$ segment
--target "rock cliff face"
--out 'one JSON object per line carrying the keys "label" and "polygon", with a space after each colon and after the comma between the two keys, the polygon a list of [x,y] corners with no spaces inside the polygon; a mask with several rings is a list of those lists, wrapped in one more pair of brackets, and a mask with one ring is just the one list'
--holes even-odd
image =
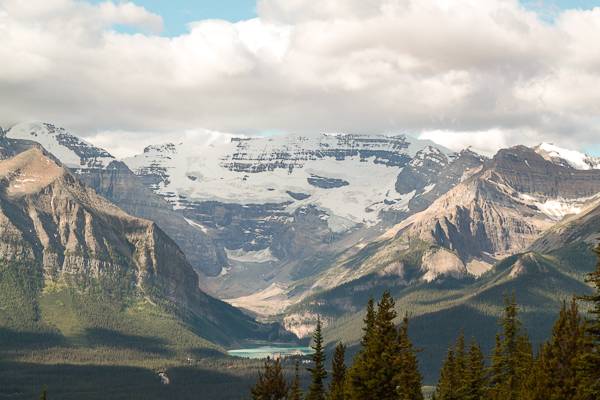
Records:
{"label": "rock cliff face", "polygon": [[11,128],[6,134],[6,140],[19,141],[14,139],[27,139],[40,143],[55,156],[79,178],[101,195],[131,215],[156,222],[179,246],[184,252],[188,261],[195,269],[209,276],[218,275],[227,264],[226,255],[222,247],[200,229],[188,224],[181,214],[175,212],[169,203],[146,188],[124,163],[117,160],[105,151],[79,139],[63,129],[49,124],[25,123]]}
{"label": "rock cliff face", "polygon": [[483,164],[486,158],[469,150],[465,150],[451,158],[447,158],[441,151],[434,147],[428,146],[414,157],[398,175],[395,188],[399,194],[407,194],[413,191],[420,195],[412,197],[408,204],[411,214],[425,210],[430,205],[438,198],[460,183],[462,179],[468,171],[472,171]]}
{"label": "rock cliff face", "polygon": [[[431,142],[400,136],[324,134],[306,135],[287,134],[271,137],[233,140],[229,143],[207,147],[196,147],[193,143],[173,144],[147,147],[142,155],[123,160],[149,189],[161,196],[188,220],[200,227],[225,246],[228,253],[248,260],[250,254],[267,252],[273,256],[258,275],[261,281],[250,287],[267,289],[273,283],[289,283],[303,273],[297,271],[297,264],[319,252],[336,252],[366,237],[363,231],[391,225],[424,208],[440,194],[433,186],[445,187],[439,171],[435,182],[406,182],[415,187],[398,194],[395,185],[399,174],[412,165],[435,156],[444,165],[452,164],[458,171],[460,162],[453,163],[454,153]],[[211,290],[227,297],[245,295],[252,292],[234,292],[234,276],[247,277],[246,269],[230,258],[230,267],[222,272],[228,276],[211,279]],[[339,246],[334,250],[328,250],[331,245]],[[418,199],[427,196],[422,205]]]}
{"label": "rock cliff face", "polygon": [[33,259],[41,262],[46,270],[95,276],[123,271],[137,276],[138,285],[145,291],[155,286],[167,300],[176,305],[182,314],[188,317],[196,315],[209,319],[214,319],[208,304],[208,297],[198,289],[198,278],[177,246],[155,223],[130,216],[102,197],[48,157],[39,149],[33,148],[0,163],[0,257],[11,259]]}
{"label": "rock cliff face", "polygon": [[437,200],[426,210],[399,224],[395,229],[398,235],[415,235],[455,251],[465,260],[474,257],[482,258],[486,253],[497,258],[516,253],[528,247],[541,233],[566,217],[578,214],[589,204],[600,197],[600,171],[592,169],[582,170],[560,165],[545,159],[533,150],[522,146],[502,150],[492,159],[486,162],[481,169]]}

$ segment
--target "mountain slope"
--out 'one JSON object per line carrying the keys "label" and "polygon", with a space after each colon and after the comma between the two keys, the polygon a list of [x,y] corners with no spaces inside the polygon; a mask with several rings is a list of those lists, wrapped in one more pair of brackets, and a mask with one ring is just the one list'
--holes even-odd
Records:
{"label": "mountain slope", "polygon": [[[407,219],[374,241],[355,246],[335,256],[329,269],[298,283],[283,294],[301,301],[291,304],[280,317],[288,328],[307,336],[318,315],[327,325],[324,331],[332,347],[339,340],[352,344],[360,339],[364,307],[371,292],[376,296],[389,288],[396,299],[399,313],[406,309],[412,316],[412,329],[417,345],[424,345],[425,349],[420,358],[428,381],[434,384],[449,341],[458,336],[460,328],[464,328],[467,338],[474,333],[487,352],[492,348],[497,321],[502,311],[502,294],[514,290],[521,305],[522,319],[534,343],[547,338],[562,301],[578,294],[590,293],[590,289],[582,280],[594,269],[597,258],[589,249],[596,244],[600,222],[600,174],[596,168],[573,168],[568,162],[546,159],[536,150],[520,146],[504,150],[463,178],[462,182],[438,199],[426,210]],[[494,257],[509,256],[497,262],[487,272],[473,270],[474,261],[494,263]]]}
{"label": "mountain slope", "polygon": [[588,294],[592,291],[582,280],[582,275],[594,269],[594,255],[587,248],[583,248],[592,256],[586,256],[586,263],[578,265],[575,272],[572,261],[559,251],[546,255],[530,252],[517,254],[495,264],[493,268],[476,280],[472,277],[459,279],[446,275],[441,275],[429,282],[418,278],[422,275],[418,267],[402,260],[415,281],[408,285],[406,280],[396,275],[374,272],[359,279],[310,296],[286,310],[284,322],[291,329],[298,329],[298,333],[310,334],[318,316],[325,326],[323,333],[330,351],[341,340],[348,345],[350,356],[357,350],[362,331],[365,305],[371,293],[377,301],[385,290],[390,290],[396,302],[396,309],[401,317],[409,312],[411,337],[416,346],[424,346],[424,351],[419,354],[420,370],[425,376],[425,384],[435,384],[439,376],[439,370],[450,341],[459,336],[461,327],[467,338],[474,336],[482,345],[485,354],[489,354],[494,345],[494,335],[498,332],[497,322],[502,316],[504,293],[510,294],[514,290],[521,309],[521,319],[535,345],[549,336],[551,327],[555,321],[563,299],[569,299],[576,294]]}
{"label": "mountain slope", "polygon": [[521,146],[512,148],[500,151],[494,158],[483,165],[482,169],[437,200],[425,211],[410,218],[398,225],[392,232],[397,235],[417,236],[424,240],[429,240],[457,252],[465,261],[473,257],[482,258],[486,253],[498,258],[504,257],[527,248],[541,233],[569,215],[577,215],[600,197],[600,170],[579,170],[555,164],[546,160],[531,149]]}
{"label": "mountain slope", "polygon": [[[58,300],[75,310],[71,322],[80,327],[79,331],[89,342],[90,329],[143,332],[139,324],[153,324],[152,313],[155,306],[157,315],[181,327],[187,336],[196,335],[224,344],[230,343],[240,337],[266,338],[271,332],[277,332],[277,327],[257,324],[227,304],[212,298],[199,290],[197,276],[178,247],[155,223],[130,216],[102,197],[48,157],[37,147],[0,162],[0,255],[14,271],[10,275],[19,274],[16,264],[25,266],[27,284],[40,288],[47,287],[49,296],[60,293]],[[39,310],[47,298],[38,289],[36,293],[40,295],[31,307],[39,318]],[[49,324],[60,328],[61,312],[50,312]],[[14,318],[3,308],[2,320]],[[146,310],[137,318],[131,317],[139,310]],[[32,300],[21,298],[18,302],[25,304]],[[132,319],[129,324],[117,322]]]}
{"label": "mountain slope", "polygon": [[215,242],[200,229],[191,225],[178,213],[174,212],[170,204],[144,187],[126,165],[116,159],[107,152],[75,137],[67,131],[49,124],[23,123],[11,128],[6,134],[7,139],[25,139],[35,141],[42,145],[56,157],[78,177],[99,194],[130,214],[138,217],[156,222],[183,250],[188,261],[195,269],[209,276],[218,275],[226,264],[226,256],[221,245]]}
{"label": "mountain slope", "polygon": [[[230,265],[221,275],[208,280],[211,289],[223,298],[246,296],[279,284],[286,286],[315,268],[305,265],[305,260],[326,258],[355,243],[378,236],[380,231],[404,219],[436,199],[442,191],[432,187],[448,188],[458,183],[464,170],[474,167],[476,163],[453,162],[456,154],[429,141],[421,141],[405,136],[322,134],[305,135],[287,134],[262,138],[234,139],[228,144],[197,147],[192,143],[170,144],[146,147],[144,154],[124,160],[147,187],[167,200],[193,224],[204,230],[225,245]],[[397,193],[396,182],[399,175],[412,164],[416,170],[418,161],[431,164],[436,162],[455,166],[454,175],[445,182],[446,176],[440,171],[433,184],[421,181],[408,182],[403,193]]]}

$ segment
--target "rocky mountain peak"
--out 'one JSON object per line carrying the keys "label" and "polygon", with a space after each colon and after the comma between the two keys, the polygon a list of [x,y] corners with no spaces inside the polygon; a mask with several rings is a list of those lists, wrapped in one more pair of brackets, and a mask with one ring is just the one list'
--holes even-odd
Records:
{"label": "rocky mountain peak", "polygon": [[0,219],[2,223],[0,231],[0,256],[10,259],[36,259],[46,268],[73,274],[83,273],[92,276],[114,273],[119,270],[126,270],[136,275],[141,288],[158,288],[164,297],[181,308],[181,312],[205,316],[209,315],[206,296],[198,290],[198,278],[175,243],[162,232],[153,222],[132,217],[96,193],[64,168],[58,165],[39,149],[33,148],[14,157],[0,162],[0,179],[2,191],[0,195]]}
{"label": "rocky mountain peak", "polygon": [[546,159],[534,149],[523,146],[516,146],[511,148],[500,150],[485,166],[481,173],[486,180],[507,186],[519,193],[533,198],[540,203],[552,199],[581,199],[596,195],[599,191],[600,173],[599,169],[575,169],[570,166],[565,166]]}
{"label": "rocky mountain peak", "polygon": [[143,153],[154,153],[158,154],[163,153],[168,153],[177,154],[177,147],[175,144],[171,143],[165,143],[167,144],[157,145],[152,145],[148,146],[144,149]]}
{"label": "rocky mountain peak", "polygon": [[579,170],[600,169],[600,158],[596,157],[591,157],[579,152],[558,147],[550,143],[542,143],[534,148],[534,151],[542,156],[546,160],[558,165]]}
{"label": "rocky mountain peak", "polygon": [[72,169],[80,169],[85,170],[95,168],[107,168],[110,163],[117,160],[106,151],[78,138],[67,131],[63,128],[57,127],[51,124],[33,122],[31,123],[22,123],[14,126],[6,133],[6,137],[12,139],[31,140],[39,143],[47,150],[60,160],[64,165]]}
{"label": "rocky mountain peak", "polygon": [[[526,248],[544,231],[567,216],[579,214],[600,197],[600,171],[592,169],[579,170],[559,165],[545,159],[533,149],[523,146],[517,146],[501,150],[491,159],[484,162],[455,187],[438,198],[424,211],[414,215],[400,224],[396,229],[399,235],[417,236],[457,252],[465,262],[475,258],[484,260],[487,256],[501,257],[516,253]],[[468,160],[473,161],[474,156],[464,152],[452,163]],[[482,158],[475,158],[475,165],[481,162]]]}
{"label": "rocky mountain peak", "polygon": [[[146,188],[124,163],[115,159],[108,152],[78,138],[64,129],[51,124],[33,123],[24,123],[15,126],[8,132],[6,142],[0,149],[3,158],[10,157],[31,147],[45,148],[50,151],[49,156],[69,168],[71,172],[95,190],[99,194],[134,216],[154,221],[171,236],[185,252],[188,260],[196,270],[210,276],[219,274],[226,263],[226,254],[205,232],[192,226],[179,214],[174,212],[172,206],[166,201]],[[156,151],[163,157],[169,158],[176,150],[173,144],[147,147],[148,151]]]}

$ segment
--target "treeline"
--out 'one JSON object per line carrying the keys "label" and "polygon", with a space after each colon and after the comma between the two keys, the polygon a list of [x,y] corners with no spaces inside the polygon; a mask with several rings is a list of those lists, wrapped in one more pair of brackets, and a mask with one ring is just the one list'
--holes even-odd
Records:
{"label": "treeline", "polygon": [[[519,319],[519,310],[514,293],[510,296],[504,293],[504,308],[492,352],[486,358],[474,336],[467,345],[463,332],[449,347],[440,372],[440,377],[431,400],[542,400],[551,399],[592,400],[600,399],[600,260],[596,269],[585,280],[595,288],[595,294],[578,296],[568,304],[564,301],[550,338],[540,345],[534,355],[533,346]],[[423,378],[419,371],[417,353],[422,349],[415,349],[408,335],[408,315],[404,316],[402,323],[398,328],[394,321],[397,317],[394,300],[387,290],[375,309],[372,296],[368,302],[360,347],[349,369],[344,363],[344,345],[340,342],[335,350],[332,365],[332,377],[326,391],[324,383],[327,373],[324,368],[325,358],[322,343],[321,325],[319,320],[313,339],[315,352],[311,356],[314,366],[308,369],[313,379],[305,397],[298,387],[298,366],[296,366],[296,378],[288,383],[282,374],[278,359],[272,365],[268,358],[257,383],[249,388],[253,400],[270,399],[345,400],[382,399],[423,400],[422,384]],[[589,317],[583,319],[579,312],[578,299],[590,303]],[[600,243],[593,251],[600,257]]]}
{"label": "treeline", "polygon": [[345,347],[340,341],[334,352],[332,366],[332,377],[326,390],[324,382],[327,376],[320,320],[318,323],[313,338],[315,351],[310,357],[314,365],[306,369],[311,373],[312,380],[305,397],[298,385],[298,367],[296,367],[296,378],[288,383],[282,374],[279,359],[272,364],[268,358],[265,364],[264,373],[259,373],[259,380],[250,390],[253,400],[273,399],[316,400],[334,399],[338,400],[391,399],[423,400],[422,384],[423,378],[419,371],[417,356],[419,349],[415,349],[408,335],[408,315],[404,316],[402,324],[398,328],[394,322],[398,315],[395,309],[395,302],[387,290],[375,308],[373,297],[369,299],[363,330],[364,334],[360,343],[362,348],[358,351],[350,368],[345,365]]}

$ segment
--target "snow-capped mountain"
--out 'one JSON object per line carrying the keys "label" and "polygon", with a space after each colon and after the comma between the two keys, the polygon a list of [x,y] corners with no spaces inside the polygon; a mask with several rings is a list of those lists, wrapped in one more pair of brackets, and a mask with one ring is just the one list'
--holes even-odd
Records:
{"label": "snow-capped mountain", "polygon": [[202,148],[186,143],[147,147],[144,154],[123,160],[154,192],[164,197],[178,209],[193,208],[196,203],[210,201],[232,204],[285,204],[285,212],[290,214],[299,208],[311,205],[324,212],[330,229],[335,232],[341,232],[356,224],[372,225],[379,222],[381,210],[407,210],[407,203],[416,193],[398,194],[394,188],[397,176],[405,165],[419,152],[427,147],[438,153],[446,165],[455,155],[449,150],[433,143],[402,136],[347,135],[339,134],[298,135],[288,134],[277,136],[249,139],[234,139],[231,143]]}
{"label": "snow-capped mountain", "polygon": [[533,149],[546,160],[562,166],[569,167],[579,170],[600,169],[600,158],[596,157],[591,157],[579,152],[558,147],[550,143],[542,143]]}
{"label": "snow-capped mountain", "polygon": [[180,214],[174,212],[171,205],[144,187],[139,180],[124,163],[118,160],[106,151],[78,138],[62,128],[49,124],[32,122],[19,124],[4,133],[7,139],[29,140],[39,143],[74,174],[99,194],[134,216],[156,222],[182,249],[191,265],[197,270],[209,275],[218,275],[226,263],[226,255],[221,246],[216,245],[207,234],[187,223]]}
{"label": "snow-capped mountain", "polygon": [[97,169],[105,169],[114,161],[118,161],[114,157],[104,150],[71,134],[64,129],[50,124],[31,122],[18,124],[14,126],[6,132],[6,138],[30,140],[40,143],[44,148],[50,152],[72,171],[78,170]]}

